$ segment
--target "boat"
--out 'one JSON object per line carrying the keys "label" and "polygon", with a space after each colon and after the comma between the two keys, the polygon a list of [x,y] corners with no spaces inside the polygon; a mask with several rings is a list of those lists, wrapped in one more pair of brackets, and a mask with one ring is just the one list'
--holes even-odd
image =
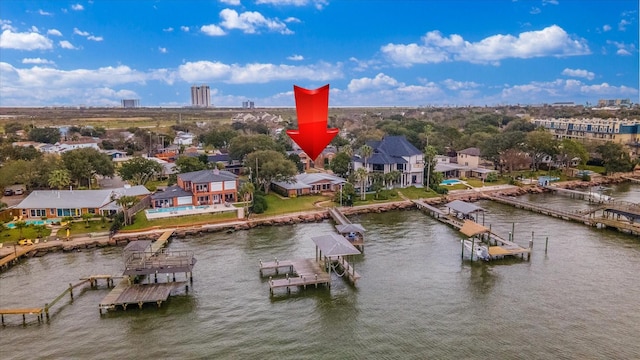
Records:
{"label": "boat", "polygon": [[490,259],[489,251],[487,246],[483,244],[478,241],[474,243],[470,240],[467,239],[462,241],[467,252],[469,253],[473,252],[476,259],[480,259],[485,261],[489,261]]}

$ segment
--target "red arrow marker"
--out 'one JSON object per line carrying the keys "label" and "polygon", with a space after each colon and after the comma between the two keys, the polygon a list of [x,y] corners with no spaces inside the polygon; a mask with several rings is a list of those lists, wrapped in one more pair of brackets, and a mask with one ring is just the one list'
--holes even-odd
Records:
{"label": "red arrow marker", "polygon": [[334,128],[327,128],[328,112],[329,83],[324,86],[314,90],[305,89],[294,85],[294,92],[296,104],[296,109],[298,121],[298,130],[287,130],[286,132],[297,145],[314,161],[338,133],[340,129]]}

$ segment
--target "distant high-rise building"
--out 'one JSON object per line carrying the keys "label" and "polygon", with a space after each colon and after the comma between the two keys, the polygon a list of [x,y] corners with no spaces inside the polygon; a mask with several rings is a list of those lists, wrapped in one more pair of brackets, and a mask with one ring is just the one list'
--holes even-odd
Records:
{"label": "distant high-rise building", "polygon": [[243,101],[242,103],[242,107],[245,109],[252,109],[256,106],[255,105],[253,101]]}
{"label": "distant high-rise building", "polygon": [[140,106],[139,102],[141,101],[138,99],[122,99],[121,102],[123,108],[137,108]]}
{"label": "distant high-rise building", "polygon": [[210,91],[210,87],[207,85],[202,85],[198,86],[191,86],[191,102],[192,106],[197,107],[211,107]]}

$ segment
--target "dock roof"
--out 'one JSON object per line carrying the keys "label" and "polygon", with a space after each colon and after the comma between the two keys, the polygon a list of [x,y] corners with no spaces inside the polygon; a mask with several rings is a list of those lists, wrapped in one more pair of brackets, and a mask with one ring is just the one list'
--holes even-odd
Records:
{"label": "dock roof", "polygon": [[335,234],[329,234],[311,238],[325,256],[338,256],[355,255],[362,253],[356,248],[346,239],[343,236]]}
{"label": "dock roof", "polygon": [[465,215],[468,215],[475,212],[482,212],[486,211],[482,208],[473,204],[469,203],[459,200],[455,200],[448,203],[444,206],[456,212],[461,213]]}
{"label": "dock roof", "polygon": [[337,231],[342,234],[345,233],[350,233],[352,232],[357,233],[361,233],[361,234],[365,232],[365,228],[360,224],[347,224],[343,225],[337,225],[335,226]]}
{"label": "dock roof", "polygon": [[468,237],[472,237],[477,235],[479,234],[486,233],[490,231],[491,230],[484,226],[469,220],[465,220],[463,225],[460,229],[460,233],[461,232]]}

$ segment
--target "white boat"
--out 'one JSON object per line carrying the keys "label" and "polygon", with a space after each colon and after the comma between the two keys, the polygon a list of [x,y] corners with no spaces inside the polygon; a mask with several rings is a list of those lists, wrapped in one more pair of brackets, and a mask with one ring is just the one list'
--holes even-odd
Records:
{"label": "white boat", "polygon": [[487,246],[477,241],[474,243],[470,240],[462,240],[464,246],[467,253],[474,253],[474,258],[479,259],[486,261],[489,261],[490,259],[489,251]]}

